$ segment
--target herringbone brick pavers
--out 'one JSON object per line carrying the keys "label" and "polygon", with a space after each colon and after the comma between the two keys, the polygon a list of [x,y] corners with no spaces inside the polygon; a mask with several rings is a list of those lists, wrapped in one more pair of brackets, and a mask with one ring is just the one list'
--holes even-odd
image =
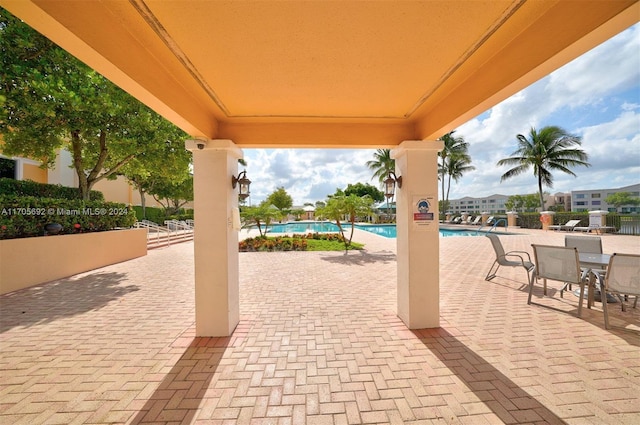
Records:
{"label": "herringbone brick pavers", "polygon": [[[229,338],[194,338],[193,242],[151,251],[148,256],[0,297],[0,424],[125,423],[267,424],[454,423],[467,424],[542,423],[599,424],[640,423],[640,313],[631,307],[624,314],[613,304],[612,321],[618,328],[605,331],[599,303],[576,318],[577,298],[571,294],[541,298],[541,290],[534,294],[539,305],[527,305],[526,275],[522,269],[503,269],[491,283],[482,280],[494,257],[488,239],[480,237],[441,238],[441,328],[409,331],[396,316],[396,269],[394,241],[357,230],[356,240],[366,242],[366,252],[240,253],[241,323]],[[506,248],[530,251],[530,243],[562,244],[563,233],[535,231],[501,238]],[[640,238],[604,234],[604,252],[639,252]]]}

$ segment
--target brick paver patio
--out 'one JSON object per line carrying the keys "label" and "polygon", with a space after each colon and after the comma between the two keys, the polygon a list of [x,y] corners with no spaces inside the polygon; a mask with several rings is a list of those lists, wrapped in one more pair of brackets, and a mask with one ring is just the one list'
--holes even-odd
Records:
{"label": "brick paver patio", "polygon": [[[200,424],[293,424],[428,423],[491,424],[509,423],[640,424],[640,308],[621,313],[619,303],[610,308],[615,329],[605,331],[600,303],[576,318],[577,298],[572,294],[542,298],[540,290],[534,295],[539,305],[527,305],[526,274],[522,269],[503,268],[492,282],[482,280],[494,258],[488,239],[481,237],[441,238],[441,328],[410,332],[396,316],[396,278],[395,241],[359,231],[355,239],[367,243],[365,252],[245,253],[240,254],[241,321],[232,338],[194,338],[193,243],[186,243],[152,251],[145,257],[2,296],[0,300],[0,424],[105,424],[109,423]],[[531,231],[524,235],[502,237],[505,248],[531,251],[530,243],[562,244],[563,233]],[[604,252],[640,252],[640,237],[603,235]]]}

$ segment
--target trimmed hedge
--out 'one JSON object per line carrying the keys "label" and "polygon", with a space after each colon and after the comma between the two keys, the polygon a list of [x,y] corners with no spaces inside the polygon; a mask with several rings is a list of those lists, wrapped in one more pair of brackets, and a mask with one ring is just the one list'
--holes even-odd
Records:
{"label": "trimmed hedge", "polygon": [[69,234],[111,230],[115,228],[130,228],[136,221],[135,213],[124,204],[111,202],[42,198],[31,196],[12,196],[0,195],[0,239],[7,239],[40,236],[45,236],[44,226],[51,223],[57,223],[63,226],[59,234]]}
{"label": "trimmed hedge", "polygon": [[[9,195],[18,196],[29,196],[45,198],[66,199],[74,200],[82,198],[78,188],[73,188],[60,185],[39,183],[29,180],[18,180],[7,178],[0,178],[0,196],[5,196]],[[93,190],[90,193],[90,201],[104,201],[104,196],[102,192]]]}
{"label": "trimmed hedge", "polygon": [[138,221],[142,221],[144,219],[151,221],[161,226],[164,226],[164,221],[174,219],[180,221],[194,218],[193,209],[185,210],[181,210],[181,214],[167,216],[164,208],[152,207],[146,207],[146,219],[143,215],[142,206],[134,206],[132,207],[135,212]]}

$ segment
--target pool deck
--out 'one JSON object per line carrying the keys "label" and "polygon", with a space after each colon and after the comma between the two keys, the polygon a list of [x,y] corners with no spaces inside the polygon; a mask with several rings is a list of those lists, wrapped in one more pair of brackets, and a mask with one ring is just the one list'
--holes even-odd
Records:
{"label": "pool deck", "polygon": [[[491,283],[483,279],[495,256],[488,240],[483,237],[440,238],[441,328],[409,331],[396,316],[396,270],[395,241],[356,229],[354,240],[367,244],[361,252],[240,253],[240,324],[230,338],[194,338],[193,242],[150,251],[148,256],[0,296],[0,424],[312,424],[535,424],[640,424],[640,308],[621,313],[619,304],[611,304],[612,330],[605,330],[600,302],[576,318],[577,298],[571,294],[542,298],[539,289],[535,293],[536,305],[527,305],[526,273],[520,269],[504,267]],[[531,251],[531,243],[563,244],[564,232],[525,231],[501,238],[505,249]],[[602,238],[604,252],[640,252],[640,237],[604,234]]]}

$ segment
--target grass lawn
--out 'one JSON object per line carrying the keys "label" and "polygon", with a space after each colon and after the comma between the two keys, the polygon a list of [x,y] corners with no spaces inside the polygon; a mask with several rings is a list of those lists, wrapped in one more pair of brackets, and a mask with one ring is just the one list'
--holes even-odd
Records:
{"label": "grass lawn", "polygon": [[[307,251],[345,251],[345,246],[343,242],[335,241],[307,239]],[[356,242],[352,242],[348,249],[351,250],[359,250],[363,249],[364,245]]]}

